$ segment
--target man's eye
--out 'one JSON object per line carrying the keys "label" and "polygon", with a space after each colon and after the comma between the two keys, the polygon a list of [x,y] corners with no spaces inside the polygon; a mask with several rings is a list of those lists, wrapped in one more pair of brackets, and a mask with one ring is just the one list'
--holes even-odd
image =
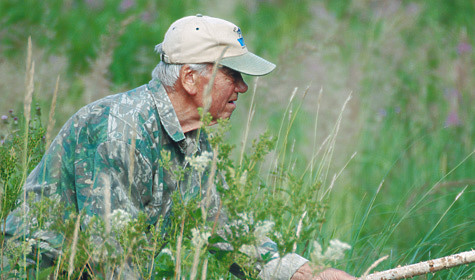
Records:
{"label": "man's eye", "polygon": [[229,75],[234,79],[238,79],[240,77],[240,73],[236,71],[232,70],[229,72]]}

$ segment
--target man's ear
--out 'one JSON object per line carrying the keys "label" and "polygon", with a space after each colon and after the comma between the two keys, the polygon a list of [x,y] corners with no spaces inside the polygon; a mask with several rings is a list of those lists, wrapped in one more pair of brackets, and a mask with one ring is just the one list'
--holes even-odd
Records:
{"label": "man's ear", "polygon": [[185,91],[191,95],[196,95],[198,92],[198,74],[196,71],[192,70],[190,66],[186,64],[182,66],[180,70],[179,81],[182,87]]}

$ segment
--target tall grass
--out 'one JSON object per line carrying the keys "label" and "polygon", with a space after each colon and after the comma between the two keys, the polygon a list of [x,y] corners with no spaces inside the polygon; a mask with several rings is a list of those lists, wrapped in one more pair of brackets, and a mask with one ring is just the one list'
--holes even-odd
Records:
{"label": "tall grass", "polygon": [[[271,1],[235,7],[235,17],[243,21],[248,46],[261,41],[256,50],[272,55],[284,54],[279,60],[281,68],[274,76],[262,78],[251,94],[243,95],[239,101],[246,109],[235,113],[228,142],[238,146],[237,152],[224,142],[216,146],[222,155],[228,155],[232,168],[227,178],[232,184],[227,207],[234,207],[234,219],[243,220],[241,213],[252,204],[256,220],[275,220],[276,240],[282,252],[296,251],[310,258],[316,249],[315,240],[327,248],[331,239],[338,238],[351,244],[352,248],[344,260],[326,262],[359,276],[378,258],[389,255],[376,269],[383,269],[467,250],[475,246],[475,222],[470,214],[475,205],[474,181],[474,114],[472,108],[475,82],[474,33],[473,20],[475,8],[470,1],[437,1],[429,3],[418,1],[379,1],[302,1],[303,13],[289,2]],[[16,49],[22,49],[28,31],[39,22],[47,23],[37,44],[43,48],[60,49],[64,41],[72,41],[65,51],[72,67],[88,73],[86,57],[95,58],[101,47],[84,44],[84,22],[90,19],[95,43],[106,30],[104,24],[152,8],[141,2],[122,13],[112,1],[95,10],[82,2],[73,10],[58,2],[36,3],[39,9],[30,9],[33,14],[43,14],[27,20],[25,7],[15,7],[7,0],[0,5],[0,12],[7,14],[7,25],[22,30],[4,38],[2,49],[13,58]],[[112,89],[128,83],[135,85],[148,79],[144,69],[151,69],[156,59],[142,51],[144,45],[153,46],[171,20],[199,9],[186,0],[182,9],[177,1],[161,7],[170,12],[156,17],[157,25],[143,20],[128,25],[115,46],[109,71]],[[192,235],[188,216],[184,215],[175,230],[182,240],[171,241],[170,253],[152,257],[159,271],[170,278],[180,269],[180,274],[198,276],[200,272],[209,278],[227,275],[227,262],[209,254],[207,250],[195,250],[190,239]],[[461,267],[427,276],[423,279],[473,279],[473,267]],[[65,99],[77,100],[84,90],[84,83],[62,74],[64,82],[72,85],[59,101],[64,106]],[[344,102],[349,89],[354,92],[345,114],[327,113]],[[3,167],[22,162],[3,149]],[[318,89],[291,90],[296,87],[305,88],[310,81],[293,76],[292,72],[308,77]],[[69,222],[63,227],[72,234],[65,244],[72,244],[74,223]],[[71,260],[66,254],[58,264],[57,271],[68,271],[63,263]],[[273,138],[265,134],[252,145],[249,139],[258,138],[267,125]],[[52,42],[46,40],[48,29],[59,34]],[[120,268],[124,259],[109,261]],[[10,192],[4,180],[3,197]],[[237,260],[247,261],[238,252],[234,252]],[[133,233],[127,232],[122,236],[133,239]],[[86,10],[90,11],[90,17],[82,18]],[[91,251],[84,240],[77,241]],[[280,242],[280,234],[289,239]],[[154,251],[162,246],[155,242]]]}
{"label": "tall grass", "polygon": [[[340,193],[335,193],[334,201],[344,201],[345,207],[337,202],[331,211],[337,218],[333,227],[338,229],[338,223],[344,225],[353,246],[350,267],[358,275],[375,260],[386,254],[390,256],[378,269],[388,268],[403,264],[468,250],[474,246],[474,222],[469,213],[474,206],[473,178],[474,154],[473,113],[468,113],[464,103],[473,101],[473,52],[467,50],[467,44],[472,46],[473,40],[467,39],[466,32],[473,33],[472,27],[434,20],[434,11],[442,8],[435,3],[428,6],[416,2],[392,10],[379,7],[372,11],[366,12],[350,4],[345,12],[351,17],[367,16],[368,21],[353,21],[345,26],[354,32],[352,36],[364,38],[360,43],[366,47],[361,49],[341,49],[345,54],[359,64],[366,73],[358,86],[361,97],[364,123],[360,135],[357,156],[349,168],[351,178]],[[471,268],[465,267],[427,277],[436,279],[469,277]],[[442,47],[438,42],[445,42],[450,48]],[[450,9],[456,9],[456,3]]]}

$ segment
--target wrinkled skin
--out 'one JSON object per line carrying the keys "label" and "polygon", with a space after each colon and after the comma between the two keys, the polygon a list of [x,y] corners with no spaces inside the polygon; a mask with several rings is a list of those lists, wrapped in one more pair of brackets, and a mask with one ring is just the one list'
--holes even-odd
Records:
{"label": "wrinkled skin", "polygon": [[313,270],[307,262],[292,276],[291,280],[352,280],[357,278],[350,275],[343,271],[331,268],[326,269],[319,273],[315,274]]}

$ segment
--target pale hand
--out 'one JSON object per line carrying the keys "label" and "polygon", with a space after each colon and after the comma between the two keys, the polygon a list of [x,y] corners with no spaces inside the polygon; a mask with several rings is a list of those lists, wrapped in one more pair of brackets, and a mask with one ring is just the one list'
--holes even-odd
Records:
{"label": "pale hand", "polygon": [[314,271],[307,262],[295,272],[291,279],[292,280],[352,280],[357,279],[343,271],[331,268],[326,269],[318,274],[314,275]]}

